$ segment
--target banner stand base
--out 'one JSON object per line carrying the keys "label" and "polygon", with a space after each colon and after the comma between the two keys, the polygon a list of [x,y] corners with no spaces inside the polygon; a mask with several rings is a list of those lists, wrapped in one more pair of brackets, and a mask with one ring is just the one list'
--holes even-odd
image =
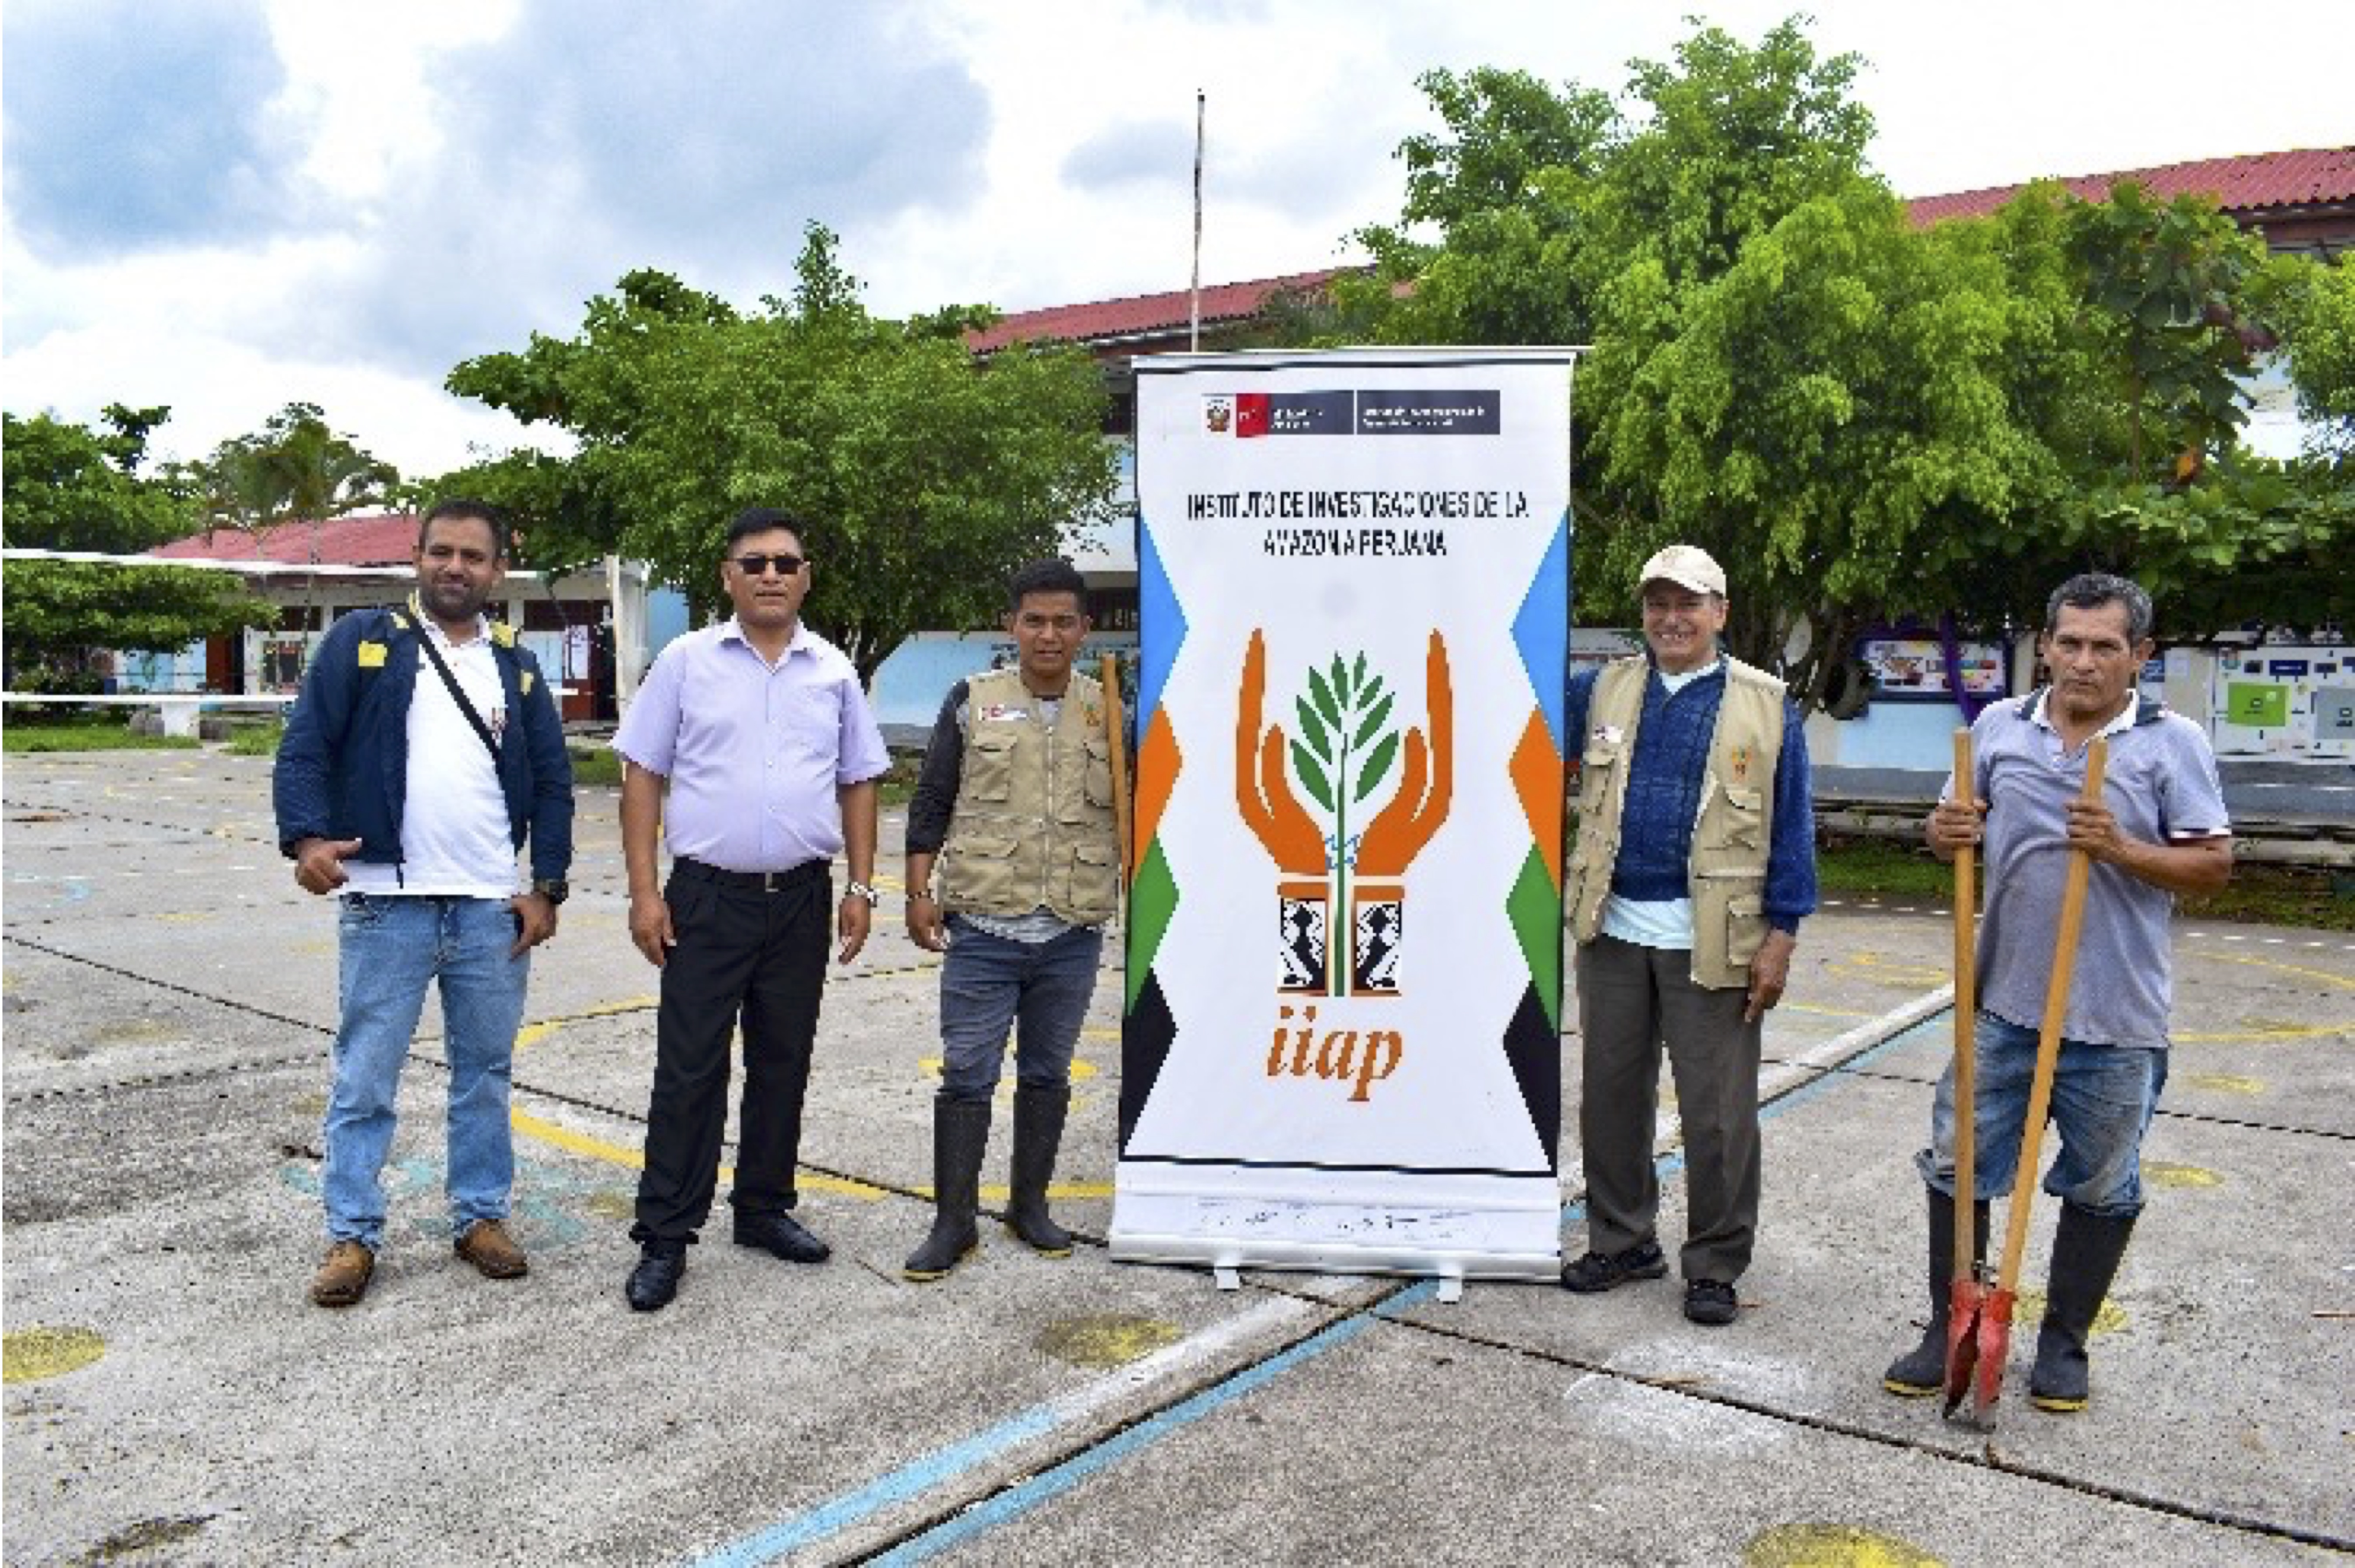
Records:
{"label": "banner stand base", "polygon": [[1433,1279],[1437,1300],[1444,1305],[1461,1304],[1465,1282],[1471,1279],[1552,1283],[1560,1279],[1561,1255],[1557,1247],[1540,1251],[1448,1250],[1280,1241],[1262,1237],[1240,1247],[1231,1239],[1114,1232],[1109,1253],[1114,1261],[1209,1268],[1216,1289],[1224,1292],[1241,1289],[1243,1269],[1349,1275],[1388,1275]]}

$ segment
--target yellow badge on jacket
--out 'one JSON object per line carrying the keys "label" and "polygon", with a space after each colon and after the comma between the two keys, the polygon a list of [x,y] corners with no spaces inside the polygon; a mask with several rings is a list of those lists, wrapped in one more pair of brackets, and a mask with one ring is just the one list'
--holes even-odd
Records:
{"label": "yellow badge on jacket", "polygon": [[357,645],[357,667],[364,669],[382,667],[386,663],[388,652],[387,645],[370,641],[363,641]]}

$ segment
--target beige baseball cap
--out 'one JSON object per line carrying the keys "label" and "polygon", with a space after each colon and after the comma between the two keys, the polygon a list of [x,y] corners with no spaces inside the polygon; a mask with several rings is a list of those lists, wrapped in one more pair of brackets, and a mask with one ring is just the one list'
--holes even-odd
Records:
{"label": "beige baseball cap", "polygon": [[1639,576],[1639,585],[1655,581],[1668,581],[1697,592],[1726,596],[1726,575],[1716,560],[1701,549],[1687,545],[1672,545],[1658,551],[1646,562]]}

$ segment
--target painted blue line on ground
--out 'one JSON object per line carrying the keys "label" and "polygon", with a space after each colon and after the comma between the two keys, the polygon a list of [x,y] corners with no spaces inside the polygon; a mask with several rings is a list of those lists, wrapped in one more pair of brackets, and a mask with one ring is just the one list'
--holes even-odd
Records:
{"label": "painted blue line on ground", "polygon": [[[1244,1370],[1014,1488],[977,1505],[952,1520],[873,1560],[879,1566],[921,1563],[1023,1513],[1146,1445],[1188,1424],[1260,1387],[1300,1363],[1352,1340],[1378,1321],[1373,1316],[1359,1316],[1337,1322],[1273,1357]],[[1434,1295],[1436,1285],[1425,1282],[1391,1299],[1396,1302]]]}
{"label": "painted blue line on ground", "polygon": [[[1437,1282],[1426,1281],[1382,1300],[1364,1314],[1337,1322],[1270,1359],[1238,1372],[1146,1420],[976,1505],[873,1561],[882,1564],[918,1563],[1032,1509],[1152,1442],[1192,1424],[1296,1366],[1353,1339],[1376,1322],[1388,1320],[1436,1295]],[[698,1561],[695,1568],[746,1568],[773,1561],[993,1458],[1007,1447],[1051,1429],[1058,1418],[1054,1404],[1040,1405],[954,1445],[936,1451],[860,1488]],[[1842,1072],[1858,1067],[1915,1039],[1947,1015],[1941,1012],[1901,1031],[1759,1109],[1762,1121],[1816,1097]],[[1680,1148],[1660,1157],[1656,1169],[1663,1179],[1684,1168],[1685,1156]],[[1562,1210],[1565,1222],[1583,1215],[1583,1202],[1572,1202]]]}
{"label": "painted blue line on ground", "polygon": [[1011,1446],[1051,1429],[1059,1417],[1056,1405],[1045,1403],[957,1444],[934,1452],[877,1478],[868,1485],[739,1541],[698,1561],[696,1568],[741,1568],[769,1563],[794,1550],[822,1539],[868,1516],[987,1461]]}

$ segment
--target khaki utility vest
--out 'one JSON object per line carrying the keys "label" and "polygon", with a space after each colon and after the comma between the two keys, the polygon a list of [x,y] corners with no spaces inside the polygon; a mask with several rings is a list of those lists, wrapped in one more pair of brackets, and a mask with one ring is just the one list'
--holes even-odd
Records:
{"label": "khaki utility vest", "polygon": [[[1692,979],[1704,988],[1723,989],[1748,986],[1748,968],[1768,930],[1762,905],[1770,840],[1775,770],[1785,729],[1784,683],[1763,672],[1725,656],[1725,688],[1710,745],[1689,862],[1688,888],[1693,907]],[[1565,873],[1564,905],[1571,935],[1581,944],[1597,935],[1620,844],[1622,817],[1650,667],[1648,657],[1638,655],[1613,661],[1597,677],[1590,706],[1577,804],[1578,833]]]}
{"label": "khaki utility vest", "polygon": [[1015,919],[1043,906],[1066,923],[1092,926],[1112,918],[1117,908],[1119,865],[1109,745],[1101,686],[1088,676],[1071,673],[1056,724],[1048,724],[1039,700],[1024,687],[1018,669],[1006,669],[973,677],[968,684],[967,719],[958,793],[942,859],[942,904],[946,911]]}

